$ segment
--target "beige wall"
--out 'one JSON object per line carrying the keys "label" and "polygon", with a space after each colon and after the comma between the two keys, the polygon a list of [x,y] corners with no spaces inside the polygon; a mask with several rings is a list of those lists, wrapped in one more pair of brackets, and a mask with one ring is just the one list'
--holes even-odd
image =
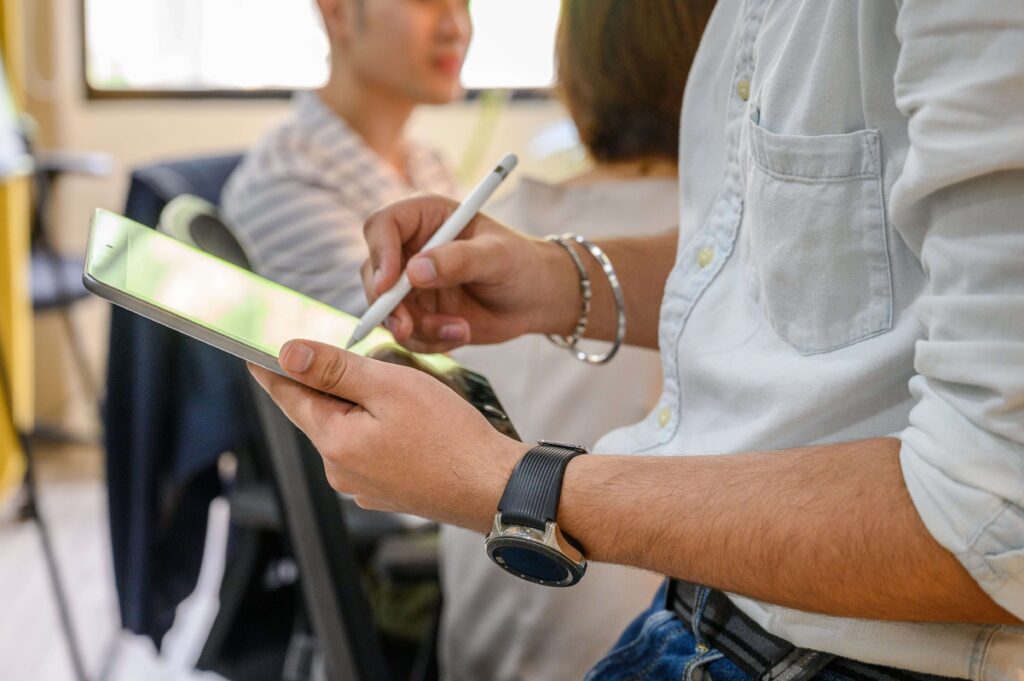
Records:
{"label": "beige wall", "polygon": [[[57,192],[54,219],[59,246],[69,252],[83,251],[90,212],[97,206],[117,210],[123,207],[128,173],[132,167],[155,160],[244,149],[263,131],[287,115],[288,105],[283,101],[88,101],[85,96],[80,59],[79,0],[27,0],[26,30],[29,67],[29,109],[40,125],[40,138],[47,148],[103,151],[113,156],[114,173],[108,178],[67,178]],[[546,100],[510,103],[491,116],[475,102],[419,110],[411,123],[412,134],[441,148],[470,177],[509,149],[524,156],[520,173],[554,177],[564,174],[575,162],[573,158],[537,159],[528,154],[528,142],[543,126],[565,116],[560,106]],[[55,319],[37,319],[37,412],[42,419],[61,421],[81,430],[95,429],[91,411],[85,408],[82,393],[70,373],[64,334]],[[88,300],[75,312],[98,374],[105,353],[106,307],[99,300]],[[468,139],[481,128],[486,134],[476,164],[466,164]]]}

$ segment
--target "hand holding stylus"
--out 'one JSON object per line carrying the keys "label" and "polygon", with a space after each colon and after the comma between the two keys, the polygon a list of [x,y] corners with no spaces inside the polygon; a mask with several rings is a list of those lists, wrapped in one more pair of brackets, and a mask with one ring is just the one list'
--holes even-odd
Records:
{"label": "hand holding stylus", "polygon": [[[465,201],[454,210],[437,230],[428,239],[422,250],[427,251],[452,241],[464,230],[497,188],[518,164],[518,158],[513,154],[506,154],[490,174],[485,177],[470,194]],[[408,274],[403,272],[397,283],[377,298],[360,320],[346,348],[350,348],[369,334],[371,330],[385,321],[412,289]]]}
{"label": "hand holding stylus", "polygon": [[482,214],[475,216],[457,240],[423,252],[423,246],[459,205],[443,196],[413,197],[380,210],[369,218],[364,229],[371,256],[361,272],[368,299],[373,301],[397,283],[404,267],[412,290],[386,321],[397,341],[416,352],[445,352],[469,343],[480,344],[498,343],[529,333],[571,334],[579,315],[578,274],[571,260],[557,244],[523,235]]}

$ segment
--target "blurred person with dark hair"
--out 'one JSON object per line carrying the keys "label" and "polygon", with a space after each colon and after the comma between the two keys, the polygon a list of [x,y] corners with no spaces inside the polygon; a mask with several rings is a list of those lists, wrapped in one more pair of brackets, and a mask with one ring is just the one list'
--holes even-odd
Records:
{"label": "blurred person with dark hair", "polygon": [[417,105],[449,103],[461,95],[459,76],[472,31],[466,0],[317,0],[330,46],[330,78],[320,90],[297,93],[291,118],[265,136],[248,154],[227,185],[222,202],[223,213],[257,272],[351,314],[361,315],[367,305],[357,271],[368,253],[362,234],[363,221],[374,209],[418,191],[454,195],[454,181],[438,153],[407,139],[404,128]]}
{"label": "blurred person with dark hair", "polygon": [[[555,185],[525,177],[516,189],[487,208],[490,215],[535,237],[572,230],[596,239],[620,233],[623,225],[632,224],[638,234],[678,231],[677,165],[680,111],[688,70],[714,2],[663,0],[569,0],[563,4],[557,44],[558,89],[592,161],[591,169]],[[539,588],[496,568],[482,549],[480,534],[450,525],[442,529],[442,576],[443,604],[440,650],[442,677],[450,681],[555,681],[580,678],[612,644],[629,621],[649,603],[661,580],[657,575],[627,567],[591,564],[584,580],[569,589]],[[538,335],[497,345],[464,347],[453,354],[489,377],[524,442],[557,432],[561,439],[591,446],[608,430],[640,420],[655,406],[662,382],[658,353],[642,348],[625,348],[611,365],[597,368],[565,360],[565,351]]]}

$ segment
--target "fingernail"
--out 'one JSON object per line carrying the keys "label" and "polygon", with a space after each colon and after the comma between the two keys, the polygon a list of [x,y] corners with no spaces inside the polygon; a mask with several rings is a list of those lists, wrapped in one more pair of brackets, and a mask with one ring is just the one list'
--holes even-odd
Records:
{"label": "fingernail", "polygon": [[463,324],[451,323],[442,326],[439,330],[439,337],[444,340],[462,340],[465,334]]}
{"label": "fingernail", "polygon": [[394,335],[399,327],[399,320],[395,315],[391,315],[386,318],[384,323],[386,328]]}
{"label": "fingernail", "polygon": [[284,347],[279,360],[281,367],[287,371],[295,373],[302,373],[308,370],[313,360],[314,354],[313,349],[303,343],[295,342],[290,342]]}
{"label": "fingernail", "polygon": [[383,277],[383,273],[380,269],[376,269],[373,274],[372,280],[373,290],[374,293],[379,293]]}
{"label": "fingernail", "polygon": [[429,283],[433,281],[437,278],[437,271],[431,259],[426,257],[420,257],[411,259],[407,268],[409,276],[420,283]]}

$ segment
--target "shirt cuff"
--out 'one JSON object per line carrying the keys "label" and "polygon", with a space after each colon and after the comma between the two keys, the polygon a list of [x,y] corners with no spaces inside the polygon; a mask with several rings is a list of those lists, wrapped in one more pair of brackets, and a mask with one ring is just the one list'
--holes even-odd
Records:
{"label": "shirt cuff", "polygon": [[1024,464],[1024,446],[979,427],[930,388],[928,381],[919,375],[910,382],[911,391],[919,400],[910,415],[910,426],[901,433],[900,461],[907,489],[924,524],[936,541],[956,557],[976,582],[997,604],[1018,618],[1024,619]]}

